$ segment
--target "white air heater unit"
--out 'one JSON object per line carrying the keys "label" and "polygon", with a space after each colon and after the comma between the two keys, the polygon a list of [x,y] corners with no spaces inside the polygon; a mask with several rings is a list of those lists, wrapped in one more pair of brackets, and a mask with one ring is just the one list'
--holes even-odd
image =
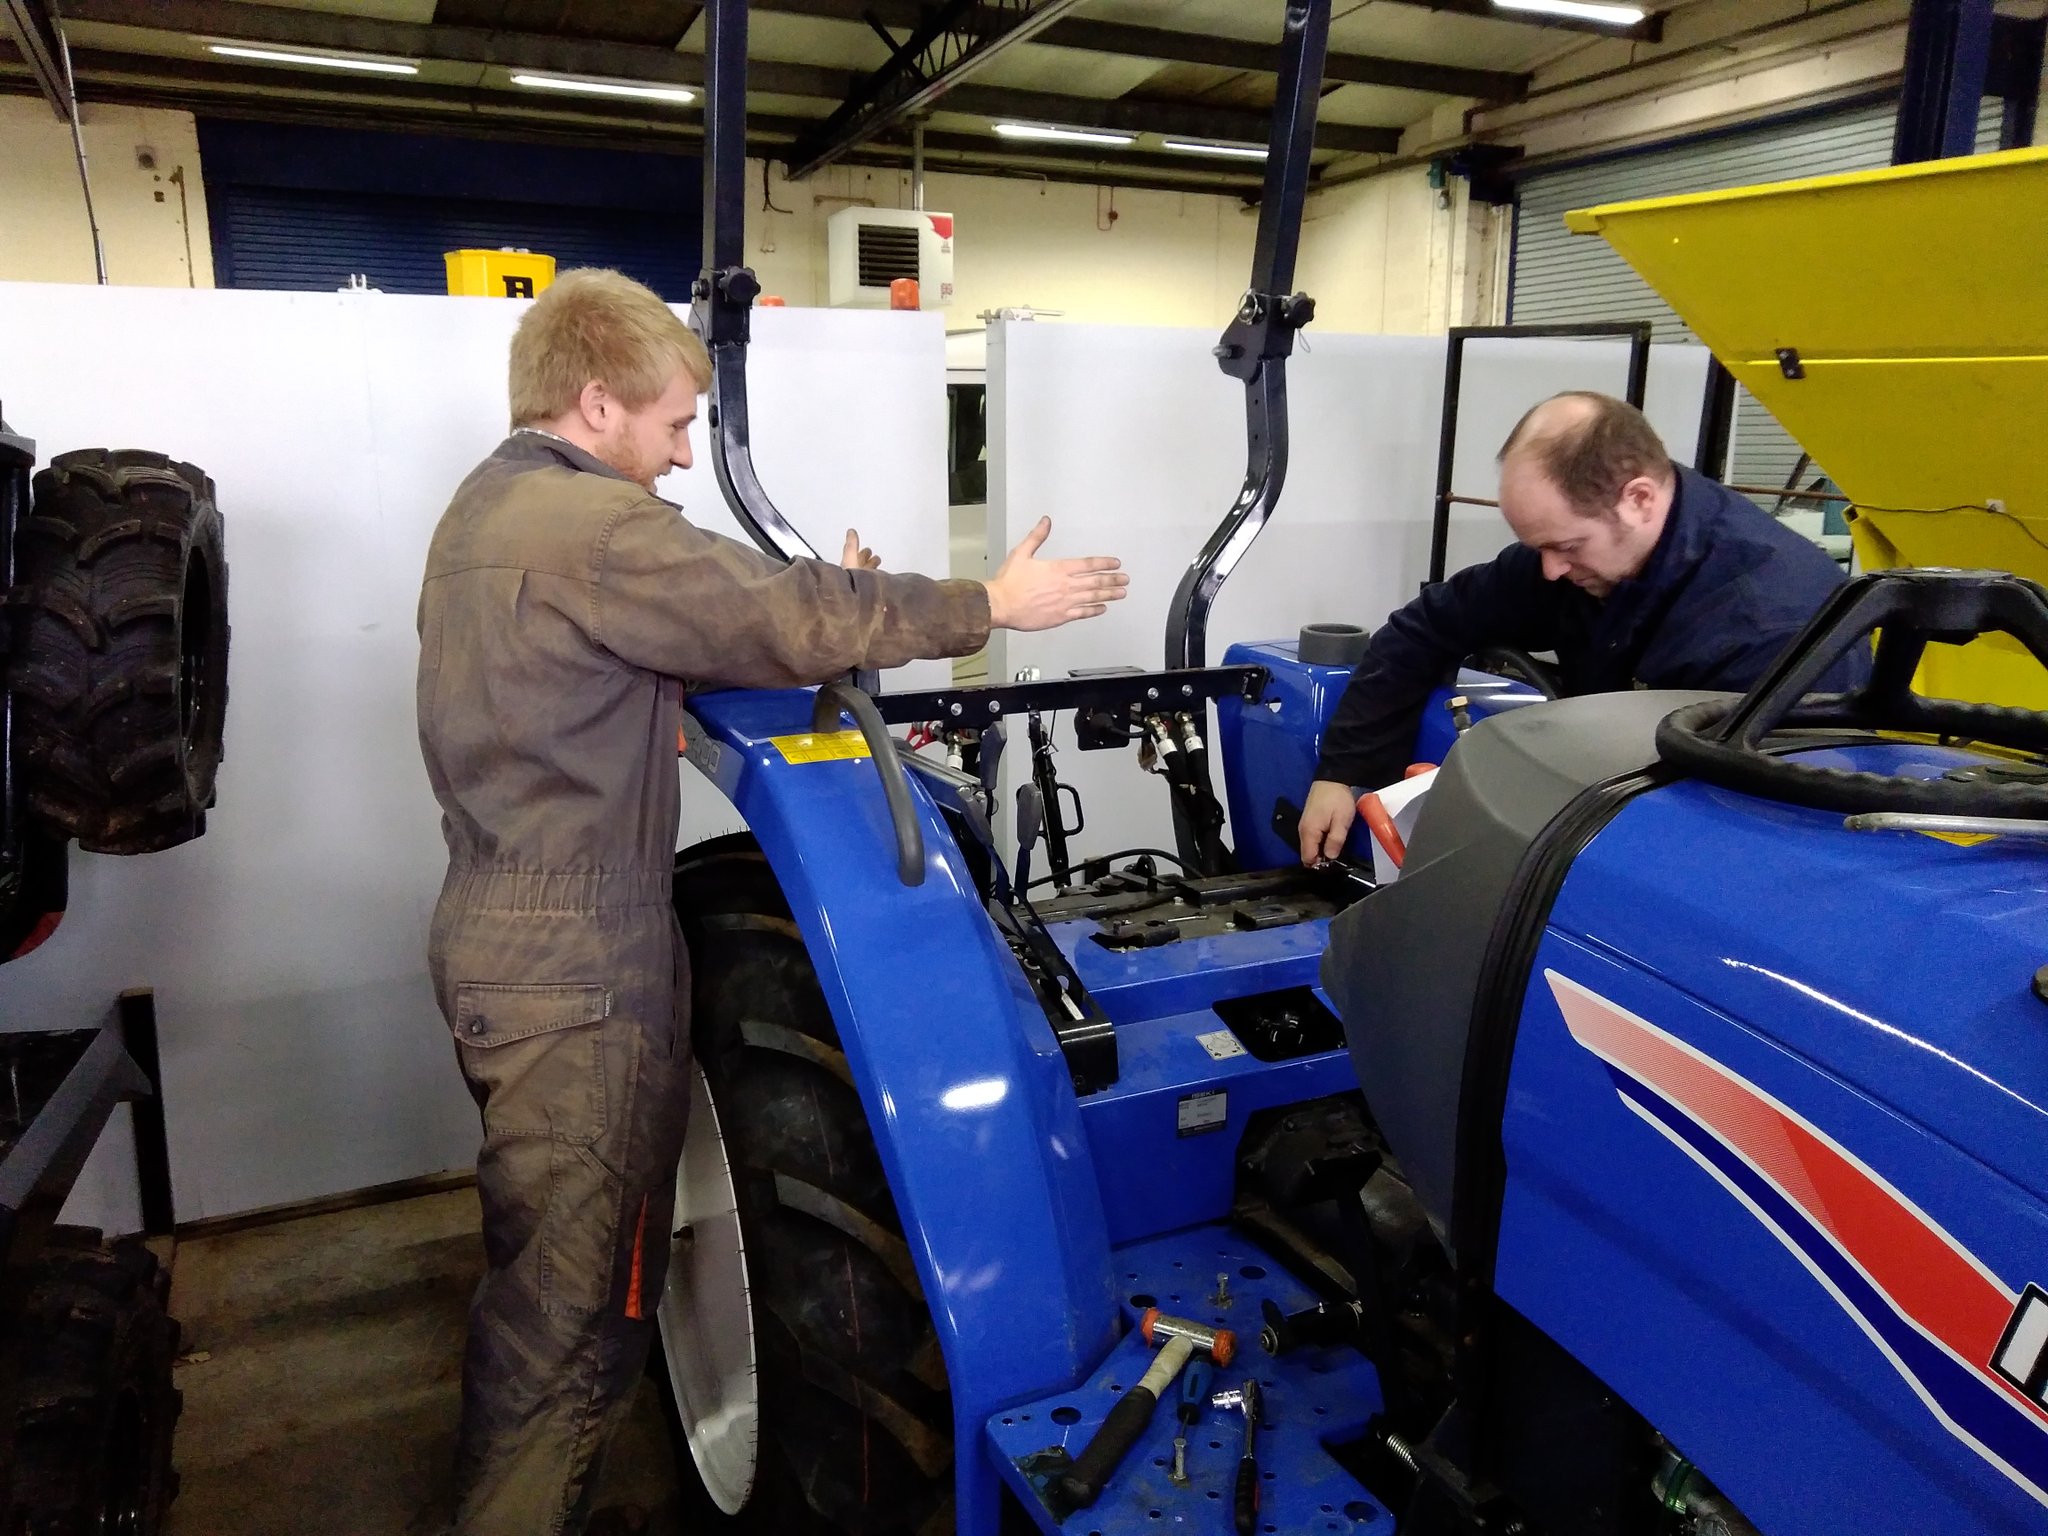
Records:
{"label": "white air heater unit", "polygon": [[828,218],[828,294],[832,307],[888,307],[892,280],[910,277],[918,282],[921,308],[936,308],[950,304],[953,297],[953,215],[926,211],[848,207]]}

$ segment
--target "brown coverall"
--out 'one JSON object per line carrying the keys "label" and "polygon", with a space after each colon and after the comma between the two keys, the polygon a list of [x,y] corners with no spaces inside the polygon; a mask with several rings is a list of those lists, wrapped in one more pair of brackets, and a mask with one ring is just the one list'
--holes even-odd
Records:
{"label": "brown coverall", "polygon": [[458,1458],[459,1532],[472,1536],[578,1533],[587,1519],[599,1456],[644,1365],[669,1253],[674,1183],[688,1105],[688,965],[669,899],[679,817],[677,747],[685,680],[765,687],[811,684],[847,670],[971,652],[987,639],[990,612],[982,585],[778,561],[689,525],[674,508],[561,438],[515,432],[462,484],[432,538],[419,612],[418,729],[451,860],[430,933],[429,970],[484,1130],[478,1172],[488,1270],[472,1301]]}

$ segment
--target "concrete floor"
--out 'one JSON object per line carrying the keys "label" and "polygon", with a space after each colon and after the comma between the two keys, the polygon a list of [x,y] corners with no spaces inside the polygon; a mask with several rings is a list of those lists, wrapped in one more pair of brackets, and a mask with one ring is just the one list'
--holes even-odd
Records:
{"label": "concrete floor", "polygon": [[[183,1324],[185,1357],[176,1370],[185,1405],[174,1449],[183,1487],[171,1510],[167,1536],[272,1536],[317,1530],[325,1536],[439,1536],[452,1518],[451,1465],[458,1410],[460,1359],[468,1298],[483,1267],[475,1192],[464,1189],[181,1242],[174,1253],[172,1308]],[[651,1382],[643,1384],[631,1421],[608,1463],[598,1505],[631,1504],[649,1512],[648,1536],[680,1536],[673,1461],[658,1399]]]}

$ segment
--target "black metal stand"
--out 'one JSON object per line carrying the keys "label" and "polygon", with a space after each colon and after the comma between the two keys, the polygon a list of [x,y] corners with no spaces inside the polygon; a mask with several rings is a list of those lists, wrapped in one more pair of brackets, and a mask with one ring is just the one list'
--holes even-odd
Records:
{"label": "black metal stand", "polygon": [[148,1236],[170,1235],[175,1227],[175,1215],[164,1108],[157,1023],[153,989],[142,988],[121,992],[116,1005],[122,1041],[130,1058],[148,1081],[151,1092],[132,1101],[131,1118],[143,1233]]}
{"label": "black metal stand", "polygon": [[1445,578],[1450,507],[1454,504],[1452,480],[1461,391],[1463,350],[1467,341],[1478,339],[1623,339],[1631,343],[1624,398],[1639,410],[1643,407],[1652,322],[1646,321],[1473,327],[1456,327],[1449,330],[1436,490],[1433,513],[1428,582],[1433,584]]}

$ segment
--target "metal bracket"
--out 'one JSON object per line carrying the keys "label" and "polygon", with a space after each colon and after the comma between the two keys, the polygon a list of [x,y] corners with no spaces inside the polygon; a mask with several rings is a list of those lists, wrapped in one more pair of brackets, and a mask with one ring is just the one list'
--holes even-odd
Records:
{"label": "metal bracket", "polygon": [[714,370],[709,413],[713,466],[722,494],[739,523],[759,549],[786,561],[818,555],[778,510],[759,481],[752,459],[746,376],[751,308],[760,291],[759,280],[744,263],[747,8],[744,0],[710,0],[705,7],[706,79],[703,234],[705,267],[693,286],[692,327],[705,342]]}
{"label": "metal bracket", "polygon": [[1247,469],[1240,494],[1179,583],[1170,607],[1166,636],[1166,665],[1177,668],[1200,667],[1205,663],[1207,618],[1217,594],[1272,514],[1285,481],[1288,447],[1284,365],[1296,331],[1313,319],[1314,303],[1306,294],[1291,293],[1311,162],[1330,21],[1330,0],[1288,0],[1250,284],[1238,310],[1214,351],[1221,369],[1246,386]]}

